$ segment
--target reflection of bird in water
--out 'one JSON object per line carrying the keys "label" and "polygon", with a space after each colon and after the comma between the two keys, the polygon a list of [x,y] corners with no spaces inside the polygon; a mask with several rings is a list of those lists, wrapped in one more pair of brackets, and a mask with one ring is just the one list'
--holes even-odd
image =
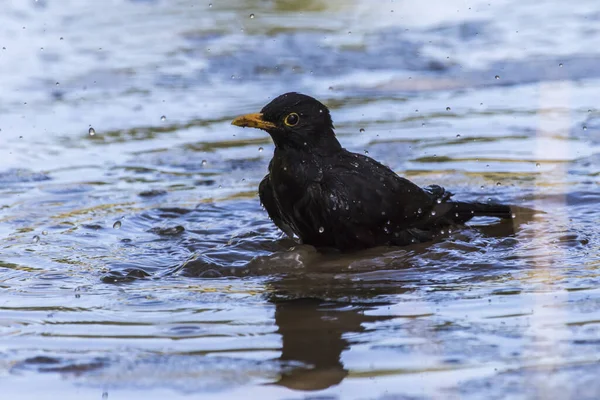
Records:
{"label": "reflection of bird in water", "polygon": [[259,191],[261,201],[274,223],[288,235],[296,235],[305,243],[320,247],[331,247],[343,250],[353,250],[384,245],[403,245],[431,240],[453,226],[460,225],[479,215],[510,219],[518,208],[502,205],[450,200],[452,195],[440,186],[420,187],[394,173],[391,169],[364,155],[349,152],[343,148],[336,138],[329,110],[316,99],[297,93],[287,93],[276,98],[262,109],[260,113],[238,117],[232,123],[238,126],[265,129],[275,142],[275,152],[269,166],[269,173],[260,184]]}
{"label": "reflection of bird in water", "polygon": [[283,373],[280,379],[276,384],[297,390],[321,390],[339,384],[348,374],[341,360],[341,353],[350,348],[351,342],[343,336],[351,331],[356,333],[365,331],[364,323],[390,319],[390,316],[369,316],[364,314],[366,307],[341,303],[327,302],[311,298],[276,302],[275,321],[278,327],[278,331],[282,336],[282,353],[280,357],[281,361],[301,362],[303,365]]}
{"label": "reflection of bird in water", "polygon": [[[275,384],[297,390],[321,390],[338,384],[349,374],[342,360],[343,353],[362,340],[362,332],[368,332],[370,323],[393,319],[397,316],[383,312],[370,313],[390,304],[386,301],[376,301],[384,296],[409,292],[414,289],[391,277],[389,273],[376,277],[366,278],[360,282],[355,279],[360,272],[372,271],[375,267],[367,261],[372,259],[372,255],[357,260],[352,254],[345,255],[321,254],[313,249],[296,259],[303,268],[288,270],[284,276],[277,276],[268,282],[268,299],[275,307],[275,323],[281,336],[282,347],[279,359],[290,366],[282,371],[281,376]],[[278,265],[280,270],[294,261],[277,258],[270,261]],[[355,268],[347,270],[347,263],[354,264]]]}

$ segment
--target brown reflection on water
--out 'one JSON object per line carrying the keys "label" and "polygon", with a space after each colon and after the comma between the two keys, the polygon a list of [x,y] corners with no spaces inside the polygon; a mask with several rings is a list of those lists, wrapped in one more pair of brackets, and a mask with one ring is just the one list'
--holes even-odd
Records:
{"label": "brown reflection on water", "polygon": [[342,352],[350,348],[352,342],[344,337],[346,333],[358,333],[366,331],[364,323],[389,320],[391,316],[373,316],[365,315],[365,311],[370,308],[346,303],[328,302],[313,298],[303,298],[293,300],[276,302],[275,322],[282,337],[281,361],[303,364],[283,374],[276,384],[295,390],[321,390],[339,384],[348,374],[341,359]]}

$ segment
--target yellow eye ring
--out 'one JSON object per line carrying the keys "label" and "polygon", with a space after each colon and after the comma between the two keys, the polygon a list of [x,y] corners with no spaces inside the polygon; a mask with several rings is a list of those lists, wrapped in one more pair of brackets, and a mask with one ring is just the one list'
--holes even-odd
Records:
{"label": "yellow eye ring", "polygon": [[284,121],[285,125],[292,127],[293,126],[297,125],[300,119],[299,115],[296,113],[291,113],[287,115]]}

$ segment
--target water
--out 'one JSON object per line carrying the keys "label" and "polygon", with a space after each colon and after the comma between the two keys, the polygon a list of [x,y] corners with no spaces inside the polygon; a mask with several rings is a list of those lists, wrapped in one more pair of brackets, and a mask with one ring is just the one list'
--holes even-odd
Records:
{"label": "water", "polygon": [[[572,4],[551,0],[527,4],[515,0],[406,2],[336,1],[269,1],[115,0],[104,2],[12,0],[4,3],[0,23],[0,384],[6,398],[33,399],[230,398],[459,399],[597,398],[600,348],[600,231],[598,224],[600,141],[598,25],[600,2],[587,0]],[[439,242],[396,249],[373,249],[357,255],[325,255],[282,238],[259,205],[256,193],[274,146],[262,131],[230,127],[232,117],[259,110],[272,97],[292,89],[310,94],[330,105],[339,138],[349,150],[368,153],[419,184],[441,183],[462,199],[495,200],[540,209],[547,213],[506,223],[483,219]]]}

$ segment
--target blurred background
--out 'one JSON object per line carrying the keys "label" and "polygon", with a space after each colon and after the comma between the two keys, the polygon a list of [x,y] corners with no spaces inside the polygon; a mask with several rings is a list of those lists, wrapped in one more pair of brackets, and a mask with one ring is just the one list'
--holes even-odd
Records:
{"label": "blurred background", "polygon": [[[0,17],[0,387],[7,398],[118,399],[146,398],[387,399],[596,399],[600,391],[600,289],[600,222],[597,205],[600,201],[600,68],[600,2],[593,0],[565,1],[402,0],[244,0],[4,0]],[[376,249],[355,255],[325,256],[282,237],[260,206],[256,192],[274,148],[265,132],[230,126],[234,116],[259,110],[277,94],[299,90],[329,105],[339,139],[350,151],[365,152],[420,185],[441,184],[462,199],[504,202],[543,210],[545,214],[504,223],[485,218],[439,242],[397,249]]]}

